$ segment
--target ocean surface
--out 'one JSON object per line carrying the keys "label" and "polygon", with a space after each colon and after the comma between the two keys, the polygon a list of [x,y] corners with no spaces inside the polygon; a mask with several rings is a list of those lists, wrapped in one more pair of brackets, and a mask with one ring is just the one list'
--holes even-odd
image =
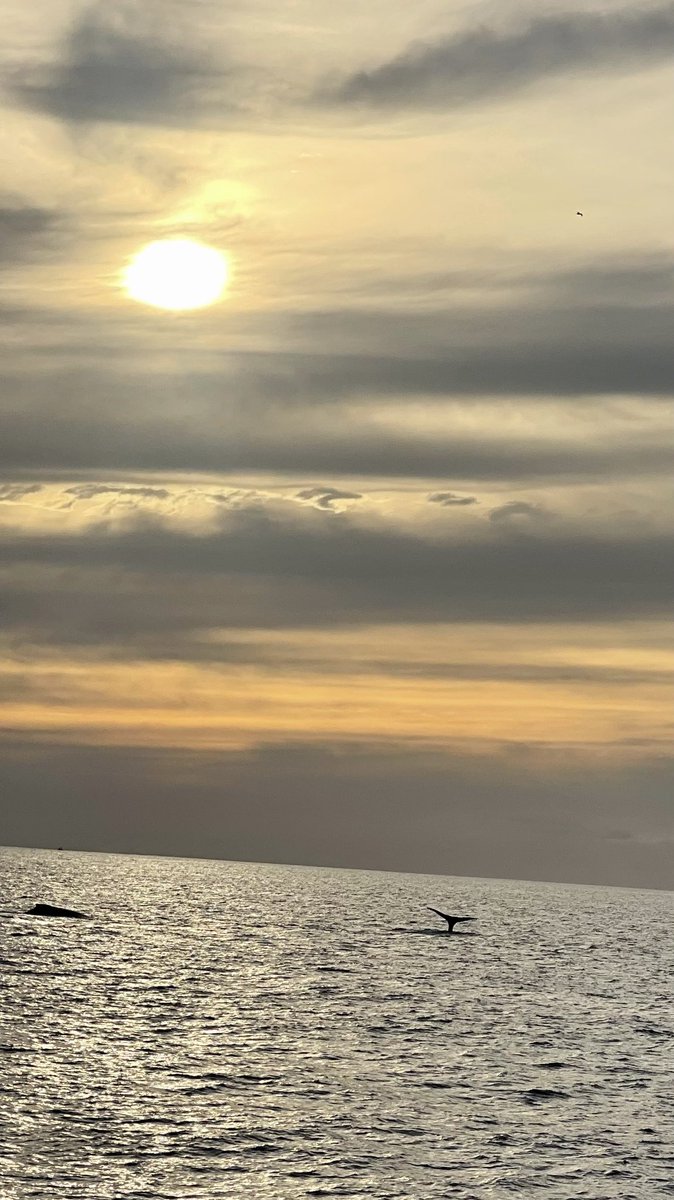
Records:
{"label": "ocean surface", "polygon": [[[291,1200],[308,1197],[492,1200],[514,1196],[556,1200],[647,1200],[674,1195],[674,893],[223,862],[6,849],[0,852],[0,1196],[5,1200],[215,1200]],[[26,917],[25,910],[41,900],[91,913],[88,921]],[[479,918],[463,928],[478,936],[448,936],[426,905]]]}

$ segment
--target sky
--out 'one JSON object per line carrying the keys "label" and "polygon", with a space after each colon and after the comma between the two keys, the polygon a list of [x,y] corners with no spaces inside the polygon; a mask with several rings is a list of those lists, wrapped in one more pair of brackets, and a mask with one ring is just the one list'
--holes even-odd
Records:
{"label": "sky", "polygon": [[[231,0],[117,0],[105,3],[5,0],[0,68],[0,292],[2,355],[0,466],[0,843],[674,888],[672,754],[672,416],[674,272],[671,64],[674,3],[392,0]],[[168,311],[134,301],[123,285],[125,265],[149,242],[180,237],[200,241],[226,254],[231,281],[219,302],[194,311]]]}

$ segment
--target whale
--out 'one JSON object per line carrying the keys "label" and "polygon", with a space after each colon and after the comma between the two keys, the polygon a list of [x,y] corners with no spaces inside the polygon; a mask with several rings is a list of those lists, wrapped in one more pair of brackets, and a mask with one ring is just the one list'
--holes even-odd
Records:
{"label": "whale", "polygon": [[74,910],[53,905],[46,903],[37,903],[31,909],[27,911],[25,915],[31,915],[49,917],[82,918],[86,918],[87,914]]}

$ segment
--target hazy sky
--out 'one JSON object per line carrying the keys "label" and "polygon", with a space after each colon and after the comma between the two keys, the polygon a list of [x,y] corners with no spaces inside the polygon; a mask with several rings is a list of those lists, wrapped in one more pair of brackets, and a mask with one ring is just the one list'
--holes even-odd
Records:
{"label": "hazy sky", "polygon": [[[0,455],[2,842],[668,887],[674,887],[671,691],[673,188],[671,86],[674,4],[468,0],[285,0],[125,0],[89,5],[67,0],[4,4],[1,85],[0,299],[3,347]],[[178,236],[201,240],[229,256],[232,282],[222,302],[193,312],[168,312],[134,302],[121,285],[122,268],[147,242]]]}

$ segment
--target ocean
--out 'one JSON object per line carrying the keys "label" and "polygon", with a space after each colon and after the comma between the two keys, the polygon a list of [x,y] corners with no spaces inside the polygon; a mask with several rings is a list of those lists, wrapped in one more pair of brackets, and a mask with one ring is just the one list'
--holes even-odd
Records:
{"label": "ocean", "polygon": [[[347,1197],[351,1200],[492,1200],[514,1196],[556,1200],[645,1200],[674,1195],[674,1009],[672,1004],[674,893],[652,891],[197,860],[7,849],[0,851],[1,906],[0,939],[0,1195],[3,1200],[298,1200],[305,1197]],[[92,915],[87,921],[24,916],[36,901],[64,905]],[[426,905],[478,918],[450,937]]]}

